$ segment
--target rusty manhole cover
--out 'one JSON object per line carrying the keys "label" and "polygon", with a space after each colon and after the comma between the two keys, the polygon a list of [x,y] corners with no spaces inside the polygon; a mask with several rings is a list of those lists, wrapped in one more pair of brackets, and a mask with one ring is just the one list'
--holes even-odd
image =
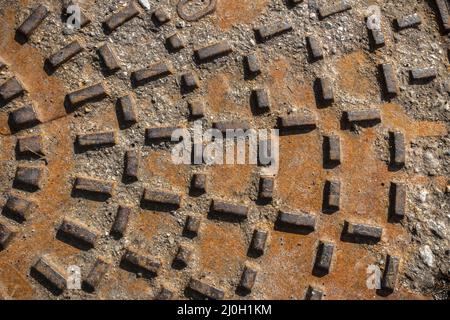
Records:
{"label": "rusty manhole cover", "polygon": [[[1,150],[0,297],[7,299],[179,299],[191,298],[240,299],[447,299],[449,287],[449,89],[449,2],[445,0],[415,1],[351,0],[347,1],[303,0],[115,1],[0,0],[0,146]],[[205,129],[280,129],[278,166],[271,176],[261,163],[233,164],[173,163],[171,135],[176,128],[192,130],[196,123]]]}

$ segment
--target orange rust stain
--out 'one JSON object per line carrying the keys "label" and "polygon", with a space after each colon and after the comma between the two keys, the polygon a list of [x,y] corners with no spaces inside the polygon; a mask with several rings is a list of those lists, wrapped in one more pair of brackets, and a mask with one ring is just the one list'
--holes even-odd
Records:
{"label": "orange rust stain", "polygon": [[135,233],[134,237],[141,235],[145,235],[143,236],[151,242],[152,238],[170,233],[175,229],[181,229],[176,220],[169,213],[165,212],[154,212],[146,210],[142,210],[136,218],[136,219],[131,222],[132,226],[130,229],[131,233]]}
{"label": "orange rust stain", "polygon": [[[45,122],[65,115],[64,103],[64,99],[66,92],[60,81],[57,78],[48,76],[44,70],[44,59],[38,50],[27,44],[22,45],[15,41],[14,37],[15,13],[15,9],[11,8],[5,12],[5,21],[2,25],[0,40],[0,44],[1,57],[8,66],[11,71],[22,83],[30,99],[37,109],[41,121]],[[1,127],[6,129],[7,125],[5,122],[6,118],[1,116],[2,123]]]}
{"label": "orange rust stain", "polygon": [[346,196],[342,201],[342,216],[354,216],[358,219],[380,223],[386,221],[387,209],[387,203],[389,183],[391,179],[395,174],[388,171],[388,165],[377,158],[375,147],[376,134],[374,128],[370,128],[360,135],[354,135],[348,132],[342,136],[342,147],[345,157],[340,169],[343,182],[343,188],[341,191]]}
{"label": "orange rust stain", "polygon": [[277,104],[284,101],[290,97],[290,93],[287,89],[286,83],[287,73],[290,66],[289,62],[285,59],[279,59],[272,62],[270,67],[268,71],[268,79],[267,83],[270,89],[271,96],[273,100],[277,102]]}
{"label": "orange rust stain", "polygon": [[415,176],[410,176],[408,181],[413,185],[428,185],[433,184],[437,187],[444,192],[450,183],[449,177],[443,176],[429,176],[413,175]]}
{"label": "orange rust stain", "polygon": [[227,75],[222,73],[216,76],[208,81],[208,90],[209,94],[207,97],[209,104],[209,108],[213,111],[218,113],[222,111],[226,104],[226,96],[227,92],[230,88],[229,80]]}
{"label": "orange rust stain", "polygon": [[320,109],[317,111],[319,120],[319,126],[324,135],[329,135],[339,133],[341,124],[340,120],[341,116],[341,112],[337,109],[333,107],[329,107],[331,108],[326,108]]}
{"label": "orange rust stain", "polygon": [[[343,190],[342,211],[369,217],[375,221],[384,221],[387,210],[386,198],[388,193],[389,184],[393,179],[406,180],[412,179],[405,172],[389,172],[387,164],[377,157],[375,146],[377,136],[375,128],[368,128],[358,135],[345,131],[340,131],[342,153],[344,158],[341,166],[331,171],[324,171],[323,166],[323,154],[318,131],[307,134],[281,137],[280,142],[280,171],[277,178],[280,197],[289,207],[320,212],[323,183],[328,178],[341,179]],[[381,107],[384,126],[392,130],[400,130],[405,132],[409,141],[418,136],[438,136],[445,135],[447,131],[443,123],[433,123],[411,120],[399,105],[387,104]],[[338,114],[331,108],[319,111],[321,118],[320,124],[325,133],[336,132],[339,125]],[[360,170],[362,165],[365,170]]]}
{"label": "orange rust stain", "polygon": [[[25,223],[30,225],[25,233],[19,232],[12,244],[8,249],[1,252],[2,261],[13,261],[12,266],[23,275],[28,274],[31,266],[37,259],[41,255],[49,253],[55,262],[63,266],[62,260],[77,254],[79,250],[67,244],[55,239],[56,229],[60,220],[66,213],[67,207],[70,202],[71,187],[69,181],[69,174],[72,170],[73,166],[72,153],[72,142],[70,138],[68,120],[66,117],[42,126],[43,133],[49,140],[58,141],[54,151],[46,156],[48,164],[47,169],[48,177],[41,191],[28,197],[37,203],[37,207],[30,220]],[[0,277],[0,282],[5,280],[4,273]]]}
{"label": "orange rust stain", "polygon": [[31,286],[27,281],[26,277],[23,276],[22,273],[10,265],[3,262],[0,266],[0,300],[5,299],[33,299],[34,290]]}
{"label": "orange rust stain", "polygon": [[383,125],[390,129],[395,130],[400,130],[404,132],[406,136],[409,140],[413,139],[417,137],[438,136],[445,136],[448,132],[446,127],[443,122],[422,121],[415,121],[407,116],[404,110],[401,106],[392,103],[388,103],[381,106],[382,113],[383,119]]}
{"label": "orange rust stain", "polygon": [[[405,172],[390,172],[386,163],[378,158],[375,141],[380,138],[376,128],[363,129],[360,134],[339,130],[339,114],[329,108],[319,111],[321,129],[327,132],[331,131],[340,132],[343,161],[340,166],[332,170],[323,170],[323,155],[321,145],[320,133],[316,131],[300,135],[284,136],[280,137],[280,169],[277,179],[278,195],[282,204],[291,209],[310,212],[318,216],[318,226],[312,239],[332,241],[337,244],[332,273],[320,279],[311,275],[317,243],[307,237],[299,235],[282,234],[274,230],[269,253],[263,259],[263,264],[268,266],[265,270],[271,270],[262,280],[261,287],[272,289],[264,293],[266,297],[276,299],[303,298],[308,284],[326,288],[327,299],[339,299],[346,297],[357,299],[381,299],[373,290],[368,290],[365,282],[367,278],[366,271],[367,266],[377,262],[377,257],[386,255],[385,249],[389,243],[389,252],[404,257],[403,248],[408,245],[409,239],[404,229],[399,225],[388,223],[388,199],[390,182],[395,180],[410,183],[428,184],[435,181],[444,190],[448,179],[441,177],[432,178],[410,175]],[[425,135],[446,135],[446,128],[440,123],[417,122],[408,118],[401,107],[394,105],[382,105],[381,108],[383,120],[382,126],[392,129],[405,130],[408,138]],[[384,229],[383,246],[374,246],[369,250],[358,245],[339,241],[344,220],[380,225]],[[339,179],[341,183],[341,210],[337,214],[329,215],[321,213],[323,190],[325,179]],[[390,298],[423,298],[406,292],[401,287]]]}
{"label": "orange rust stain", "polygon": [[151,291],[149,281],[144,278],[137,278],[135,274],[131,273],[119,268],[115,268],[111,267],[107,275],[107,279],[103,279],[98,289],[98,298],[107,300],[122,299],[122,291],[127,292],[128,299],[133,300],[149,299],[151,296]]}
{"label": "orange rust stain", "polygon": [[12,137],[4,136],[6,137],[1,137],[0,150],[0,161],[4,161],[11,160],[14,155],[15,139],[16,138]]}
{"label": "orange rust stain", "polygon": [[46,195],[53,200],[51,201],[42,201],[41,209],[49,214],[54,215],[58,210],[56,209],[60,208],[70,200],[70,174],[72,171],[74,166],[73,157],[73,142],[71,138],[69,126],[70,118],[63,118],[43,126],[43,134],[56,142],[53,153],[48,156],[48,178],[43,191],[44,200]]}
{"label": "orange rust stain", "polygon": [[307,211],[319,211],[321,207],[321,197],[317,196],[321,194],[322,186],[322,182],[324,179],[324,171],[322,168],[322,149],[317,131],[302,135],[280,136],[280,170],[277,177],[277,183],[278,193],[283,203],[289,207]]}
{"label": "orange rust stain", "polygon": [[199,242],[200,250],[200,267],[199,269],[205,272],[209,272],[214,275],[217,279],[228,278],[230,273],[233,274],[230,270],[238,270],[245,258],[247,248],[243,241],[243,237],[239,225],[224,223],[219,225],[214,221],[205,221],[202,227],[202,235]]}
{"label": "orange rust stain", "polygon": [[250,23],[256,19],[256,17],[260,15],[267,6],[268,0],[245,1],[239,0],[228,0],[224,1],[218,1],[217,6],[216,13],[213,19],[216,24],[222,29],[227,30],[231,29],[234,25],[241,24],[245,24]]}
{"label": "orange rust stain", "polygon": [[[375,291],[366,288],[366,269],[368,265],[376,262],[375,256],[364,248],[354,244],[335,241],[329,238],[339,231],[340,224],[336,226],[331,224],[327,228],[323,228],[324,223],[321,223],[320,229],[314,235],[299,235],[274,231],[268,252],[261,261],[267,271],[260,279],[259,285],[265,292],[265,298],[272,299],[303,299],[309,285],[318,288],[325,288],[325,299],[340,299],[344,297],[353,299],[376,298]],[[335,249],[330,273],[322,277],[317,277],[312,274],[319,239],[335,242]],[[338,220],[336,218],[328,218]]]}
{"label": "orange rust stain", "polygon": [[339,75],[339,80],[338,84],[343,91],[359,98],[367,98],[374,93],[376,85],[376,79],[370,80],[371,70],[374,70],[374,65],[369,60],[366,54],[360,50],[345,56],[337,63],[337,71]]}
{"label": "orange rust stain", "polygon": [[326,295],[326,299],[342,299],[342,297],[353,299],[376,299],[377,297],[375,290],[368,289],[366,284],[367,276],[367,267],[372,264],[376,264],[377,260],[374,254],[365,248],[355,244],[340,242],[336,244],[334,255],[334,260],[332,266],[332,272],[323,277],[309,280],[320,284],[327,286]]}
{"label": "orange rust stain", "polygon": [[88,110],[90,112],[89,117],[90,117],[89,122],[93,124],[93,130],[103,131],[110,130],[119,130],[119,125],[114,106],[110,104],[111,105],[104,106],[86,105],[85,110]]}
{"label": "orange rust stain", "polygon": [[305,291],[308,284],[306,280],[309,272],[314,252],[313,248],[316,241],[313,237],[286,233],[275,231],[271,231],[271,238],[270,246],[267,252],[263,257],[261,263],[264,267],[265,272],[261,274],[258,280],[258,286],[264,291],[264,298],[269,299],[300,299],[301,293]]}
{"label": "orange rust stain", "polygon": [[296,83],[293,90],[292,95],[293,100],[294,98],[294,103],[298,106],[304,106],[312,109],[315,104],[315,100],[314,93],[313,89],[311,85],[299,84]]}
{"label": "orange rust stain", "polygon": [[131,299],[143,299],[149,299],[150,297],[151,291],[149,285],[148,280],[143,278],[139,278],[128,282],[122,281],[118,282],[123,285],[125,283],[126,292],[131,293]]}
{"label": "orange rust stain", "polygon": [[249,116],[251,115],[249,106],[244,106],[235,104],[228,96],[231,92],[232,88],[231,84],[233,75],[229,73],[219,73],[208,80],[206,85],[208,94],[205,98],[208,103],[208,109],[214,113],[222,114],[225,113],[232,113],[238,115],[245,116]]}
{"label": "orange rust stain", "polygon": [[188,178],[189,166],[180,164],[174,164],[172,160],[171,151],[169,150],[159,150],[157,151],[151,151],[150,154],[146,160],[146,168],[150,177],[156,177],[164,179],[165,181],[179,191],[184,190],[188,187]]}
{"label": "orange rust stain", "polygon": [[[372,264],[378,264],[378,247],[368,248],[355,244],[338,241],[343,226],[342,219],[338,216],[318,215],[318,225],[315,232],[309,235],[300,235],[275,231],[271,231],[271,238],[267,252],[262,258],[260,263],[266,272],[260,274],[257,286],[262,289],[265,299],[303,299],[309,285],[324,290],[325,299],[381,299],[374,290],[369,290],[366,285],[367,275],[367,267]],[[313,276],[313,268],[319,240],[333,242],[335,246],[330,273],[322,277]],[[391,254],[401,255],[399,248],[395,252],[393,247],[402,248],[407,244],[406,240],[393,235],[389,242],[391,246],[389,250]],[[406,292],[398,285],[397,291],[388,298],[395,299],[405,297],[418,298]]]}
{"label": "orange rust stain", "polygon": [[303,79],[296,78],[296,75],[290,73],[290,61],[284,58],[279,58],[279,59],[272,61],[268,70],[268,77],[266,84],[270,91],[271,96],[274,101],[274,111],[281,105],[287,103],[291,104],[293,106],[301,108],[316,109],[315,98],[312,83],[304,83]]}
{"label": "orange rust stain", "polygon": [[210,189],[213,190],[216,195],[227,198],[234,198],[239,197],[247,193],[246,191],[249,185],[254,166],[248,165],[217,165],[210,168]]}

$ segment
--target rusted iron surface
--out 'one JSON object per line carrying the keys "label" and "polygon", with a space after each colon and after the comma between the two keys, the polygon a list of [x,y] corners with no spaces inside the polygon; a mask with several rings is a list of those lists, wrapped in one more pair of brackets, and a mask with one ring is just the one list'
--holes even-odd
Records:
{"label": "rusted iron surface", "polygon": [[[448,42],[445,2],[356,0],[345,6],[340,1],[212,0],[200,12],[180,13],[189,1],[150,1],[151,9],[146,11],[135,1],[75,1],[92,22],[70,30],[61,16],[67,5],[64,1],[0,0],[0,206],[0,299],[178,299],[197,298],[228,299],[446,299],[449,289],[449,163]],[[177,128],[191,128],[199,118],[205,128],[281,129],[279,170],[275,176],[263,176],[259,165],[200,165],[174,164],[171,158],[170,134]],[[367,30],[365,20],[367,8],[376,3],[382,11],[381,30]],[[80,267],[81,288],[73,288],[71,269]],[[379,288],[373,287],[372,270],[379,270]]]}

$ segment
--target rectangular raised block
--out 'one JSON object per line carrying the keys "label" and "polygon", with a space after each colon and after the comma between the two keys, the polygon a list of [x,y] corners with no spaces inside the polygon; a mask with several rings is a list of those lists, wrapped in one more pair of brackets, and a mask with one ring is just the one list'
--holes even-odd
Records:
{"label": "rectangular raised block", "polygon": [[194,90],[198,88],[199,86],[199,79],[197,75],[195,73],[191,72],[187,72],[187,73],[182,74],[180,78],[180,82],[179,82],[181,87],[185,92],[189,92]]}
{"label": "rectangular raised block", "polygon": [[207,175],[203,173],[197,173],[193,175],[192,182],[192,189],[193,187],[196,191],[205,192],[207,191]]}
{"label": "rectangular raised block", "polygon": [[4,208],[10,213],[17,216],[20,220],[24,220],[24,221],[30,218],[32,214],[37,207],[36,203],[30,200],[20,197],[12,195],[10,195],[6,203]]}
{"label": "rectangular raised block", "polygon": [[326,160],[333,163],[341,163],[341,148],[340,137],[336,135],[330,135],[332,136],[325,137],[324,142],[326,144],[326,148],[327,152]]}
{"label": "rectangular raised block", "polygon": [[218,200],[213,200],[211,206],[211,210],[217,213],[219,213],[229,215],[240,218],[246,218],[249,210],[247,206]]}
{"label": "rectangular raised block", "polygon": [[131,1],[130,4],[118,12],[111,15],[104,23],[105,27],[106,27],[108,32],[111,32],[126,22],[130,20],[136,16],[140,13],[134,1]]}
{"label": "rectangular raised block", "polygon": [[202,100],[196,99],[198,100],[193,100],[188,102],[188,105],[190,112],[191,117],[195,118],[199,118],[204,117],[205,113],[205,102]]}
{"label": "rectangular raised block", "polygon": [[250,54],[246,56],[245,55],[244,60],[246,68],[250,75],[255,76],[261,73],[261,69],[260,64],[258,58],[256,54]]}
{"label": "rectangular raised block", "polygon": [[340,193],[341,185],[339,181],[327,181],[326,184],[326,209],[331,210],[339,210],[340,208]]}
{"label": "rectangular raised block", "polygon": [[141,69],[132,73],[132,78],[138,85],[157,80],[173,74],[173,70],[171,65],[160,62],[162,63],[157,63],[143,69]]}
{"label": "rectangular raised block", "polygon": [[260,181],[259,198],[264,199],[272,199],[274,190],[275,181],[274,177],[262,177],[261,176]]}
{"label": "rectangular raised block", "polygon": [[349,111],[347,113],[347,118],[349,122],[361,122],[380,121],[381,119],[381,114],[379,109],[365,109],[367,110],[363,110]]}
{"label": "rectangular raised block", "polygon": [[0,251],[6,249],[13,238],[14,238],[15,234],[10,228],[5,225],[1,223],[0,224]]}
{"label": "rectangular raised block", "polygon": [[102,84],[100,83],[87,87],[86,87],[68,94],[68,100],[72,106],[80,104],[96,99],[100,99],[106,96],[106,92]]}
{"label": "rectangular raised block", "polygon": [[131,208],[129,207],[123,206],[119,206],[111,231],[111,233],[120,237],[123,237],[126,231],[128,225],[129,217],[131,213]]}
{"label": "rectangular raised block", "polygon": [[84,281],[92,290],[96,290],[100,284],[102,280],[108,271],[110,267],[110,263],[106,261],[106,260],[102,258],[98,258]]}
{"label": "rectangular raised block", "polygon": [[40,157],[46,154],[45,153],[43,142],[43,137],[40,135],[36,135],[32,136],[18,137],[16,148],[18,155],[23,156],[35,156]]}
{"label": "rectangular raised block", "polygon": [[275,37],[291,31],[293,28],[291,24],[287,22],[280,22],[270,25],[266,25],[255,29],[255,33],[258,40],[258,41],[263,42],[267,41]]}
{"label": "rectangular raised block", "polygon": [[115,184],[112,182],[107,181],[98,179],[82,177],[77,177],[75,181],[74,188],[79,191],[81,191],[97,193],[111,196],[113,193],[114,188]]}
{"label": "rectangular raised block", "polygon": [[323,101],[328,102],[332,102],[334,101],[334,97],[333,86],[331,80],[328,78],[320,78],[319,81],[322,95],[321,97]]}
{"label": "rectangular raised block", "polygon": [[347,229],[348,234],[355,237],[366,238],[372,240],[378,241],[381,240],[383,229],[380,227],[371,225],[354,223],[350,222],[347,222],[348,226],[348,231]]}
{"label": "rectangular raised block", "polygon": [[181,37],[176,33],[174,33],[166,38],[166,44],[170,51],[174,51],[172,52],[178,51],[184,48],[185,46],[185,45]]}
{"label": "rectangular raised block", "polygon": [[38,115],[32,105],[27,105],[11,112],[10,116],[11,122],[11,126],[15,128],[16,129],[22,129],[37,125],[38,124],[42,122],[39,119]]}
{"label": "rectangular raised block", "polygon": [[222,41],[217,43],[200,48],[195,50],[195,55],[197,59],[201,62],[205,62],[210,61],[229,54],[233,51],[230,45],[226,41]]}
{"label": "rectangular raised block", "polygon": [[410,15],[399,18],[396,19],[398,29],[402,29],[416,27],[422,23],[421,17],[416,13]]}
{"label": "rectangular raised block", "polygon": [[319,13],[320,19],[323,19],[330,16],[346,11],[350,10],[352,8],[351,5],[347,4],[346,1],[339,1],[339,3],[335,5],[331,5],[323,6],[319,8]]}
{"label": "rectangular raised block", "polygon": [[298,227],[308,229],[315,230],[316,222],[316,216],[308,213],[298,213],[280,212],[279,216],[278,217],[279,222],[293,227]]}
{"label": "rectangular raised block", "polygon": [[22,85],[16,77],[12,77],[4,82],[0,87],[0,98],[5,101],[8,101],[20,95],[24,92],[23,86]]}
{"label": "rectangular raised block", "polygon": [[156,258],[143,254],[131,249],[127,249],[122,257],[122,260],[136,267],[145,271],[153,274],[157,274],[161,266],[161,262]]}
{"label": "rectangular raised block", "polygon": [[310,286],[309,286],[306,293],[305,300],[322,300],[323,296],[323,292],[321,290],[314,288]]}
{"label": "rectangular raised block", "polygon": [[98,233],[96,231],[92,230],[88,227],[82,223],[68,218],[65,218],[60,226],[59,230],[65,234],[78,240],[88,244],[93,247],[95,246],[98,237]]}
{"label": "rectangular raised block", "polygon": [[391,187],[393,188],[393,193],[394,199],[393,203],[394,205],[392,213],[395,219],[403,219],[406,213],[407,187],[405,184],[401,183],[392,183]]}
{"label": "rectangular raised block", "polygon": [[321,241],[318,248],[317,255],[314,268],[315,266],[318,270],[322,272],[327,273],[330,271],[330,266],[331,266],[334,249],[334,243],[324,242]]}
{"label": "rectangular raised block", "polygon": [[116,70],[120,69],[120,64],[116,54],[114,50],[111,45],[105,44],[99,48],[99,54],[101,57],[106,67],[109,72],[118,71]]}
{"label": "rectangular raised block", "polygon": [[212,300],[220,300],[224,298],[224,291],[211,285],[199,280],[192,278],[191,278],[188,286],[190,289],[198,293],[199,293],[205,297]]}
{"label": "rectangular raised block", "polygon": [[392,97],[398,95],[399,91],[398,83],[396,74],[394,68],[391,64],[382,64],[381,67],[384,79],[385,89],[386,94]]}
{"label": "rectangular raised block", "polygon": [[312,36],[309,36],[305,39],[307,39],[307,44],[309,48],[312,60],[315,61],[323,59],[323,51],[322,47],[320,43],[316,38]]}
{"label": "rectangular raised block", "polygon": [[426,80],[436,78],[437,74],[436,69],[432,68],[417,68],[411,70],[411,76],[413,80]]}
{"label": "rectangular raised block", "polygon": [[405,136],[403,133],[399,132],[392,132],[391,135],[393,139],[393,158],[391,161],[391,163],[397,166],[404,166],[406,161],[405,140]]}
{"label": "rectangular raised block", "polygon": [[269,94],[268,90],[264,88],[259,88],[261,89],[254,89],[252,93],[255,100],[256,107],[260,110],[263,110],[270,109],[270,101]]}
{"label": "rectangular raised block", "polygon": [[125,124],[129,125],[133,124],[137,122],[137,116],[135,108],[135,102],[134,98],[130,95],[128,95],[120,98],[119,97],[118,103],[120,114]]}
{"label": "rectangular raised block", "polygon": [[383,47],[385,44],[385,38],[383,33],[381,30],[371,29],[370,31],[370,35],[376,48]]}
{"label": "rectangular raised block", "polygon": [[82,46],[80,45],[78,41],[74,40],[76,41],[74,41],[67,45],[59,51],[51,56],[47,59],[48,62],[52,68],[57,68],[84,50]]}
{"label": "rectangular raised block", "polygon": [[114,145],[117,143],[117,139],[116,134],[113,130],[108,132],[101,132],[97,133],[81,134],[77,135],[77,142],[80,147],[85,147],[83,148],[92,147],[109,146]]}
{"label": "rectangular raised block", "polygon": [[226,121],[214,122],[213,125],[214,128],[219,130],[222,132],[226,132],[226,130],[237,130],[239,129],[246,130],[250,129],[250,126],[248,122],[244,120],[233,120],[229,121]]}
{"label": "rectangular raised block", "polygon": [[186,220],[185,226],[184,227],[184,231],[190,235],[195,236],[197,236],[200,228],[201,223],[201,219],[198,217],[194,217],[196,216],[189,215]]}
{"label": "rectangular raised block", "polygon": [[389,290],[394,291],[396,286],[396,283],[398,276],[400,261],[398,257],[387,255],[386,260],[385,268],[382,280],[382,288],[385,289]]}
{"label": "rectangular raised block", "polygon": [[245,266],[243,273],[242,273],[239,285],[240,288],[245,290],[247,291],[251,291],[256,281],[257,273],[258,273],[256,269],[254,268],[249,266]]}
{"label": "rectangular raised block", "polygon": [[317,120],[315,116],[308,114],[291,114],[293,115],[284,116],[279,119],[280,124],[281,128],[288,129],[296,129],[315,128],[316,126]]}
{"label": "rectangular raised block", "polygon": [[21,165],[17,167],[14,182],[29,187],[40,189],[42,186],[42,181],[44,174],[44,167],[40,166]]}
{"label": "rectangular raised block", "polygon": [[44,277],[54,286],[61,291],[65,290],[67,282],[66,281],[66,275],[62,268],[58,266],[48,259],[47,257],[43,256],[33,265],[33,269]]}
{"label": "rectangular raised block", "polygon": [[253,233],[253,234],[250,246],[250,250],[258,255],[263,255],[265,251],[267,239],[268,237],[268,233],[267,231],[255,229]]}
{"label": "rectangular raised block", "polygon": [[29,38],[31,35],[43,21],[47,16],[48,14],[48,10],[44,5],[40,5],[35,9],[34,9],[30,16],[23,22],[17,30],[21,35],[27,37],[25,38]]}
{"label": "rectangular raised block", "polygon": [[157,191],[153,190],[145,189],[143,197],[143,201],[159,204],[171,205],[179,207],[181,205],[182,197],[180,194],[171,192],[161,191]]}
{"label": "rectangular raised block", "polygon": [[184,268],[188,266],[190,263],[193,252],[190,248],[184,245],[180,245],[178,249],[177,253],[174,259],[174,263],[180,268]]}
{"label": "rectangular raised block", "polygon": [[127,151],[125,157],[125,165],[124,176],[129,179],[133,179],[137,180],[138,178],[139,170],[140,158],[138,152],[134,150],[130,150],[132,151]]}

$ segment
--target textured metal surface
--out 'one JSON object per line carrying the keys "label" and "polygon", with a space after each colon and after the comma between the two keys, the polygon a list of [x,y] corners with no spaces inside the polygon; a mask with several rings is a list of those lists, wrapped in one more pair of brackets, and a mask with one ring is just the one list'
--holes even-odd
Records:
{"label": "textured metal surface", "polygon": [[[352,1],[210,0],[211,8],[196,0],[190,9],[188,1],[178,1],[150,1],[150,11],[133,2],[78,0],[84,19],[80,30],[70,30],[63,19],[69,1],[0,0],[0,206],[0,299],[172,299],[199,298],[222,299],[418,299],[446,296],[449,289],[448,167],[449,72],[447,1]],[[208,129],[280,128],[280,169],[276,176],[262,176],[257,165],[175,165],[171,160],[170,135],[175,128],[190,128],[194,119],[200,119]],[[382,30],[367,30],[364,12],[372,3],[382,7]],[[377,266],[381,272],[380,290],[367,287],[369,265]],[[81,268],[82,288],[71,288],[71,265]],[[417,225],[444,225],[432,234]],[[429,189],[428,207],[424,207],[422,186]]]}

